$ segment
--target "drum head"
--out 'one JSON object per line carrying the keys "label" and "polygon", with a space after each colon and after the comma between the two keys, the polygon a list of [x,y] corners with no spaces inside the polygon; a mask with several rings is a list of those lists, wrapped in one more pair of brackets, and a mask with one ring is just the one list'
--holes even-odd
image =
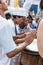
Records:
{"label": "drum head", "polygon": [[34,39],[32,43],[26,47],[26,49],[34,52],[38,52],[37,41],[37,39]]}

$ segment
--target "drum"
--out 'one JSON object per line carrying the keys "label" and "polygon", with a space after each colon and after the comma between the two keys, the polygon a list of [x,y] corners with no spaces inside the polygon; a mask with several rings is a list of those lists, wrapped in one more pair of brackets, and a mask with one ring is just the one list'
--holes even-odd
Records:
{"label": "drum", "polygon": [[26,47],[25,51],[30,54],[33,55],[39,55],[38,50],[37,43],[37,39],[34,39],[32,43]]}
{"label": "drum", "polygon": [[27,48],[23,50],[21,56],[21,61],[22,65],[41,65],[41,60],[39,59],[41,59],[38,52],[37,41],[37,39],[34,39],[32,43],[26,47]]}

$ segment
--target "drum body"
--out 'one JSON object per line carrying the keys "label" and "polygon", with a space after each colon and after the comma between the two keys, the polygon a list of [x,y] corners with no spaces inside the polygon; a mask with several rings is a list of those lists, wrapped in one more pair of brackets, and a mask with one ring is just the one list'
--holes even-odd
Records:
{"label": "drum body", "polygon": [[22,65],[41,65],[41,57],[39,55],[37,45],[37,40],[36,39],[32,42],[33,43],[26,47],[27,48],[23,51],[22,52],[21,57],[21,61]]}

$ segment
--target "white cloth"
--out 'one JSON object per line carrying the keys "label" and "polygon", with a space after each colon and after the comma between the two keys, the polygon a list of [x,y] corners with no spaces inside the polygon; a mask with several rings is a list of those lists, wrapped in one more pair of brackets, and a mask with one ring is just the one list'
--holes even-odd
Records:
{"label": "white cloth", "polygon": [[27,9],[29,11],[30,8],[32,4],[35,4],[39,6],[40,0],[26,0],[23,6],[23,8]]}
{"label": "white cloth", "polygon": [[15,49],[16,48],[16,44],[14,42],[12,38],[11,31],[9,30],[11,30],[7,22],[7,20],[0,16],[0,46],[1,44],[0,49],[0,65],[10,65],[10,62],[11,58],[9,58],[6,56],[6,52],[7,53]]}
{"label": "white cloth", "polygon": [[[10,65],[14,65],[14,63],[19,63],[20,62],[21,54],[22,53],[18,53],[18,54],[14,56],[11,60],[11,61]],[[19,28],[18,26],[20,25],[14,24],[14,26],[13,30],[16,30],[15,29],[15,27],[16,25],[17,34],[20,33]],[[15,31],[14,32],[15,35],[12,36],[15,36],[16,35],[16,32],[16,31]],[[11,26],[12,28],[12,25]]]}
{"label": "white cloth", "polygon": [[23,8],[25,8],[28,12],[30,8],[32,3],[32,0],[26,0],[23,6]]}
{"label": "white cloth", "polygon": [[5,55],[4,53],[4,49],[0,44],[0,65],[10,65],[10,63],[11,59],[7,57],[6,53]]}
{"label": "white cloth", "polygon": [[9,25],[11,28],[11,32],[12,36],[13,36],[17,35],[15,33],[15,25],[12,19],[10,19],[7,21]]}
{"label": "white cloth", "polygon": [[9,25],[11,28],[11,32],[12,36],[15,36],[16,34],[15,27],[16,25],[17,34],[21,32],[17,29],[20,28],[18,26],[20,25],[15,24],[12,19],[10,19],[7,21]]}
{"label": "white cloth", "polygon": [[20,8],[8,7],[8,11],[13,15],[22,16],[27,17],[28,16],[28,12],[27,11],[25,8]]}
{"label": "white cloth", "polygon": [[41,0],[32,0],[32,4],[34,4],[39,5],[40,1]]}

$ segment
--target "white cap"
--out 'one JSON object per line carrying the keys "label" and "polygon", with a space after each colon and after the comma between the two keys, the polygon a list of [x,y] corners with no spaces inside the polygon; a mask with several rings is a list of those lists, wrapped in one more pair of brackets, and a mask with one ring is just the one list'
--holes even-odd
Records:
{"label": "white cap", "polygon": [[5,14],[10,13],[11,14],[9,10],[8,10],[3,13]]}
{"label": "white cap", "polygon": [[8,9],[12,15],[22,16],[27,17],[28,15],[28,13],[26,9],[24,8],[8,8]]}

